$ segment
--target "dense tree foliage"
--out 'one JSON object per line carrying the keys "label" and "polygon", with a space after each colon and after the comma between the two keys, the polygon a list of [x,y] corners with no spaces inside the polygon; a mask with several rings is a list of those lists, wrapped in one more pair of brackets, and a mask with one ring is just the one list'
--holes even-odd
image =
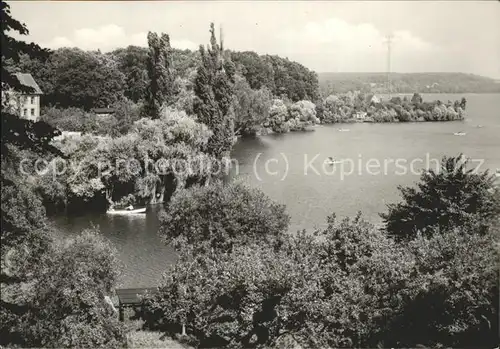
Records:
{"label": "dense tree foliage", "polygon": [[17,79],[13,74],[13,65],[20,62],[23,55],[36,56],[47,56],[48,51],[43,49],[35,43],[29,43],[19,40],[12,36],[12,32],[16,32],[20,35],[28,35],[29,32],[25,24],[21,23],[12,17],[10,11],[10,6],[2,0],[1,5],[2,35],[1,33],[2,55],[2,65],[1,70],[2,92],[6,87],[17,88],[22,88]]}
{"label": "dense tree foliage", "polygon": [[136,121],[126,135],[113,138],[108,136],[80,135],[61,137],[54,144],[68,159],[70,165],[60,169],[57,164],[64,164],[62,157],[51,158],[48,171],[42,176],[38,176],[36,181],[38,189],[47,202],[59,202],[79,210],[83,204],[88,210],[92,207],[101,210],[118,203],[125,197],[132,196],[132,204],[140,204],[162,202],[167,194],[185,186],[189,182],[203,181],[213,173],[220,171],[215,165],[217,161],[203,152],[211,134],[205,125],[198,123],[183,112],[167,108],[163,110],[161,118],[154,120],[147,118]]}
{"label": "dense tree foliage", "polygon": [[[59,133],[45,123],[19,119],[18,115],[10,113],[5,105],[9,103],[4,94],[7,90],[12,89],[19,92],[31,92],[29,88],[21,85],[7,64],[2,64],[2,103],[1,186],[1,270],[0,280],[2,289],[0,307],[0,345],[9,343],[23,345],[25,341],[24,335],[19,326],[23,313],[27,311],[30,298],[29,292],[24,292],[22,287],[36,280],[45,252],[50,249],[50,230],[45,221],[45,212],[40,200],[20,179],[18,166],[25,150],[40,153],[56,150],[50,144],[51,139]],[[9,5],[2,1],[1,6],[2,30],[2,62],[9,60],[17,62],[22,54],[40,54],[40,47],[18,40],[12,36],[12,32],[27,36],[28,31],[25,25],[11,17]]]}
{"label": "dense tree foliage", "polygon": [[399,187],[403,201],[397,204],[391,204],[387,213],[382,215],[387,226],[388,232],[401,239],[411,239],[418,233],[431,236],[436,230],[445,230],[468,226],[472,224],[479,224],[478,231],[484,230],[492,218],[500,213],[500,194],[494,184],[494,176],[487,172],[476,173],[476,169],[467,167],[467,161],[463,156],[443,158],[440,168],[435,170],[431,169],[423,173],[417,188],[409,187]]}
{"label": "dense tree foliage", "polygon": [[14,74],[16,71],[16,66],[25,56],[32,56],[47,57],[48,51],[44,50],[34,43],[28,43],[16,39],[12,34],[25,35],[29,34],[27,27],[13,18],[10,13],[10,6],[2,0],[1,5],[2,32],[1,36],[2,48],[1,52],[2,56],[1,81],[2,85],[2,116],[1,120],[2,138],[1,146],[2,162],[6,159],[10,145],[32,150],[37,152],[50,151],[54,151],[54,148],[50,146],[50,140],[59,132],[42,121],[37,123],[29,120],[23,120],[12,110],[10,102],[11,95],[6,91],[13,90],[21,93],[32,92],[32,88],[22,85]]}
{"label": "dense tree foliage", "polygon": [[[238,247],[230,254],[222,254],[212,257],[201,255],[182,258],[166,275],[158,296],[148,302],[149,313],[147,320],[151,328],[173,334],[184,324],[189,343],[197,347],[227,347],[231,348],[260,347],[275,347],[284,336],[289,335],[302,345],[315,347],[327,344],[325,327],[328,326],[325,320],[329,317],[338,324],[346,321],[352,313],[355,301],[358,295],[348,281],[335,271],[330,272],[341,294],[335,294],[335,299],[329,303],[327,297],[320,299],[322,291],[319,261],[314,254],[310,257],[303,255],[298,250],[296,254],[277,251],[264,245]],[[343,347],[348,346],[347,335],[341,334],[340,329],[338,337],[331,335],[331,342]],[[155,321],[160,313],[161,323]],[[349,297],[351,302],[346,302]]]}
{"label": "dense tree foliage", "polygon": [[149,116],[155,119],[160,118],[161,109],[164,104],[171,102],[171,97],[173,93],[173,83],[174,79],[171,67],[171,52],[170,39],[168,34],[162,33],[160,37],[157,33],[148,32],[148,45],[149,47],[147,63],[148,82],[145,99],[145,115]]}
{"label": "dense tree foliage", "polygon": [[410,101],[406,98],[394,97],[389,100],[382,100],[373,94],[356,91],[337,95],[330,95],[319,102],[316,108],[322,123],[352,122],[362,115],[363,121],[380,122],[401,122],[424,121],[444,121],[463,120],[465,116],[466,100],[456,101],[453,104],[450,100],[445,104],[438,100],[430,102],[423,102],[422,97],[418,94],[414,94]]}
{"label": "dense tree foliage", "polygon": [[207,145],[207,152],[217,158],[228,156],[234,141],[234,112],[232,108],[233,96],[234,70],[234,66],[229,55],[222,51],[215,37],[215,32],[213,22],[210,29],[211,36],[210,43],[206,50],[203,46],[200,46],[201,63],[197,71],[194,86],[194,90],[196,97],[194,101],[194,111],[197,116],[199,121],[207,125],[212,132],[212,134]]}
{"label": "dense tree foliage", "polygon": [[33,289],[34,296],[32,309],[25,316],[36,321],[27,330],[36,346],[57,348],[64,347],[122,347],[124,339],[123,327],[118,321],[117,315],[105,299],[114,289],[118,274],[118,267],[115,249],[94,231],[84,231],[81,235],[67,240],[52,253],[51,260],[44,274],[35,285]]}
{"label": "dense tree foliage", "polygon": [[[124,95],[134,102],[137,103],[144,99],[147,93],[148,83],[148,62],[149,56],[153,53],[150,47],[146,48],[134,46],[128,46],[130,47],[113,50],[110,54],[118,63],[118,69],[126,76],[127,87]],[[173,48],[168,48],[170,78],[168,78],[184,80],[191,80],[190,76],[196,69],[200,62],[200,56],[198,51],[180,50]],[[179,86],[174,81],[171,93],[175,95],[184,93],[186,89],[181,87],[178,91]],[[160,44],[159,37],[151,42],[155,44]],[[181,109],[191,114],[193,110]],[[163,50],[168,49],[165,46]]]}
{"label": "dense tree foliage", "polygon": [[306,100],[314,101],[319,97],[318,92],[318,79],[316,74],[300,64],[277,56],[272,56],[268,55],[260,56],[253,52],[233,52],[232,56],[235,63],[252,88],[259,89],[264,86],[268,88],[274,95],[279,97],[286,96],[293,101]]}
{"label": "dense tree foliage", "polygon": [[[192,250],[192,245],[180,244],[181,259],[166,271],[158,294],[147,299],[146,327],[172,335],[185,332],[185,340],[197,347],[274,347],[296,345],[307,347],[491,347],[498,341],[498,273],[499,253],[496,243],[499,229],[490,224],[481,229],[480,224],[469,224],[436,230],[433,235],[415,234],[402,243],[365,221],[359,215],[354,219],[345,219],[339,223],[332,215],[325,229],[311,234],[304,232],[281,235],[280,244],[269,244],[261,240],[245,239],[246,243],[221,251],[216,249]],[[222,211],[217,204],[209,216],[208,202],[217,202],[214,191],[210,200],[182,200],[169,220],[180,224],[164,226],[164,234],[178,237],[176,231],[183,231],[185,241],[197,243],[203,225],[212,232],[201,239],[208,242],[227,226],[231,227],[230,218],[217,218]],[[197,223],[186,228],[179,223],[187,216]],[[230,205],[245,203],[236,193]],[[493,223],[498,215],[478,220]],[[202,202],[207,207],[201,217],[199,207]],[[267,213],[263,213],[261,220],[266,221]]]}
{"label": "dense tree foliage", "polygon": [[125,98],[112,105],[114,113],[110,115],[98,115],[94,112],[72,107],[68,108],[60,108],[52,107],[44,109],[41,120],[54,127],[62,131],[89,133],[97,135],[118,137],[126,134],[131,131],[133,123],[141,118],[141,106],[132,102]]}
{"label": "dense tree foliage", "polygon": [[252,89],[259,89],[266,86],[270,91],[275,91],[274,78],[274,72],[272,64],[256,53],[251,51],[246,51],[244,52],[232,52],[232,56],[237,68],[244,78],[245,78]]}
{"label": "dense tree foliage", "polygon": [[50,253],[51,240],[49,227],[45,219],[45,211],[40,200],[31,189],[5,172],[11,172],[2,156],[1,221],[2,232],[1,239],[1,277],[0,336],[0,345],[15,344],[22,345],[26,343],[26,339],[22,326],[22,316],[28,311],[31,298],[30,292],[23,291],[23,287],[34,283],[40,275],[46,253]]}
{"label": "dense tree foliage", "polygon": [[32,74],[43,92],[42,104],[61,107],[76,107],[88,110],[98,107],[106,107],[120,99],[123,95],[125,86],[123,74],[119,71],[116,62],[109,56],[93,51],[85,51],[75,48],[64,48],[51,52],[47,58],[38,56],[32,57],[23,56],[19,64],[15,66],[16,71]]}
{"label": "dense tree foliage", "polygon": [[309,101],[303,100],[290,105],[289,110],[289,114],[290,118],[288,121],[290,131],[299,131],[306,130],[310,126],[316,124],[320,122],[316,115],[316,108],[315,104]]}
{"label": "dense tree foliage", "polygon": [[99,52],[85,51],[75,48],[62,48],[53,52],[47,62],[49,74],[41,79],[42,86],[46,86],[43,98],[46,104],[62,107],[78,107],[87,110],[100,107],[108,107],[123,97],[125,85],[125,77],[118,69],[117,63],[109,56]]}
{"label": "dense tree foliage", "polygon": [[262,87],[257,90],[253,90],[245,79],[237,75],[235,79],[234,90],[234,101],[235,123],[235,134],[240,135],[255,135],[268,120],[270,107],[272,102],[272,95],[269,89]]}
{"label": "dense tree foliage", "polygon": [[276,133],[283,133],[291,131],[300,131],[311,130],[311,126],[320,123],[320,120],[317,116],[318,114],[316,105],[310,101],[304,100],[293,103],[288,100],[274,99],[270,107],[268,120],[264,125]]}
{"label": "dense tree foliage", "polygon": [[324,123],[331,123],[340,122],[348,119],[351,117],[350,113],[352,109],[352,101],[351,94],[346,94],[341,96],[331,95],[327,97],[323,100],[321,118]]}
{"label": "dense tree foliage", "polygon": [[[19,168],[21,160],[37,156],[53,156],[61,153],[49,143],[58,132],[45,123],[22,120],[16,115],[5,113],[2,107],[1,216],[1,262],[0,345],[31,347],[75,347],[101,345],[120,342],[121,325],[112,325],[112,313],[102,313],[101,306],[104,299],[96,283],[90,284],[88,276],[94,276],[106,285],[106,292],[110,289],[114,280],[109,273],[102,272],[108,267],[95,249],[96,245],[88,240],[85,253],[81,250],[68,248],[59,253],[52,239],[52,229],[46,219],[44,207],[31,182]],[[11,59],[17,57],[22,53],[30,55],[38,53],[39,49],[35,44],[28,45],[7,34],[12,29],[23,35],[27,34],[27,28],[12,18],[7,4],[2,1],[2,53],[2,60],[7,53]],[[2,89],[9,88],[23,92],[31,92],[19,84],[10,71],[2,68]],[[92,300],[100,305],[90,306],[85,300],[96,291],[98,296]],[[100,254],[110,259],[110,250]],[[74,274],[76,267],[82,268],[84,272]],[[84,269],[85,261],[94,267]],[[99,316],[101,321],[93,321]],[[75,285],[80,285],[79,291]]]}
{"label": "dense tree foliage", "polygon": [[249,188],[242,184],[231,184],[216,183],[203,187],[195,187],[180,192],[172,198],[168,209],[162,217],[160,232],[167,243],[172,243],[176,246],[181,247],[187,244],[201,250],[214,250],[230,251],[234,245],[238,245],[261,241],[270,243],[279,238],[285,231],[288,225],[289,218],[285,211],[284,206],[276,204],[258,190]]}
{"label": "dense tree foliage", "polygon": [[499,331],[498,266],[500,262],[498,245],[499,231],[491,230],[486,232],[465,226],[459,228],[443,231],[428,238],[420,235],[409,243],[408,249],[415,261],[413,278],[399,294],[404,301],[398,313],[391,318],[390,328],[394,329],[385,342],[386,346],[411,347],[421,344],[431,347],[493,347],[498,343]]}
{"label": "dense tree foliage", "polygon": [[114,50],[109,54],[117,63],[117,67],[121,73],[125,76],[126,87],[124,92],[124,96],[136,103],[143,99],[146,95],[146,93],[148,82],[147,67],[148,53],[147,49],[136,46],[129,46],[127,47]]}

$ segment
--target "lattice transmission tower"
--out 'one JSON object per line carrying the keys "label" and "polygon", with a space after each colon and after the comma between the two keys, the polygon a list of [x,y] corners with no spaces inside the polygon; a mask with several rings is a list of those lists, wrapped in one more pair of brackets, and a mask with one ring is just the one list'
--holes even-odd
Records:
{"label": "lattice transmission tower", "polygon": [[393,41],[394,37],[392,33],[388,35],[387,34],[385,41],[384,41],[387,46],[387,87],[390,99],[392,96],[391,75],[391,53]]}

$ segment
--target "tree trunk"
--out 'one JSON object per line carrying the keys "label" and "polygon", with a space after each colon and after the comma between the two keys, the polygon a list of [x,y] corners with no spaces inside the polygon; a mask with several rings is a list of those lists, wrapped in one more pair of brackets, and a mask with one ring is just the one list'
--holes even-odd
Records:
{"label": "tree trunk", "polygon": [[175,178],[176,182],[176,188],[174,193],[185,188],[186,182],[185,178],[179,177],[177,177]]}
{"label": "tree trunk", "polygon": [[150,197],[149,204],[152,205],[156,204],[157,202],[156,192],[157,190],[157,183],[155,182],[150,192]]}
{"label": "tree trunk", "polygon": [[165,187],[165,181],[163,177],[159,179],[159,185],[158,182],[155,183],[152,191],[151,192],[150,204],[156,204],[163,203],[164,199]]}
{"label": "tree trunk", "polygon": [[162,177],[160,181],[160,185],[159,196],[157,199],[157,203],[162,203],[164,202],[165,190],[165,179]]}
{"label": "tree trunk", "polygon": [[106,198],[106,199],[108,202],[111,208],[112,206],[113,208],[114,203],[112,199],[112,188],[106,188],[105,192]]}

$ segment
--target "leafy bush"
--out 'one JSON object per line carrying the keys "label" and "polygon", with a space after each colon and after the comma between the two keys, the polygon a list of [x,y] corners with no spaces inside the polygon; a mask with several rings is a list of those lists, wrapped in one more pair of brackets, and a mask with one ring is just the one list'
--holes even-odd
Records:
{"label": "leafy bush", "polygon": [[379,108],[381,109],[376,109],[371,112],[371,116],[374,120],[376,122],[394,122],[396,119],[397,115],[395,111],[393,110],[388,110],[384,108]]}
{"label": "leafy bush", "polygon": [[34,283],[42,274],[47,254],[51,254],[51,236],[49,226],[46,220],[44,208],[40,199],[31,187],[19,180],[19,176],[13,180],[7,177],[10,171],[4,167],[6,159],[2,155],[1,215],[1,279],[0,326],[0,345],[11,345],[30,346],[30,341],[26,332],[26,328],[23,317],[24,313],[28,311],[32,296],[30,285]]}
{"label": "leafy bush", "polygon": [[103,115],[99,116],[92,112],[88,112],[81,109],[72,107],[64,109],[60,109],[53,107],[45,109],[41,116],[41,120],[63,131],[90,133],[101,135],[109,135],[115,137],[126,134],[131,128],[134,122],[140,119],[140,114],[141,106],[134,103],[127,99],[123,98],[111,106],[115,110],[114,114],[106,116]]}
{"label": "leafy bush", "polygon": [[119,347],[123,344],[125,339],[122,326],[118,321],[117,315],[105,300],[105,296],[110,295],[115,286],[118,274],[116,253],[113,247],[93,231],[84,231],[81,235],[65,241],[62,246],[57,248],[44,274],[33,287],[34,298],[31,311],[26,314],[26,318],[35,319],[30,325],[28,331],[32,337],[34,346],[53,347]]}
{"label": "leafy bush", "polygon": [[309,101],[303,100],[295,103],[291,105],[290,110],[290,116],[293,118],[298,118],[302,122],[319,123],[319,119],[316,116],[316,108],[315,104]]}
{"label": "leafy bush", "polygon": [[127,134],[131,129],[134,123],[140,119],[142,104],[137,104],[126,98],[123,98],[115,103],[112,107],[115,111],[112,117],[112,120],[110,125],[111,129],[109,129],[107,133],[99,132],[97,133],[104,134],[109,134],[112,136],[118,136]]}
{"label": "leafy bush", "polygon": [[283,100],[279,99],[273,99],[269,112],[269,121],[268,123],[272,130],[277,133],[283,133],[289,131],[288,126],[286,122],[288,118],[288,110]]}
{"label": "leafy bush", "polygon": [[74,107],[89,110],[93,108],[106,107],[113,104],[123,96],[126,85],[125,77],[118,68],[118,63],[111,56],[95,51],[86,51],[76,48],[61,48],[51,52],[47,62],[42,64],[42,74],[36,72],[37,81],[41,81],[44,88],[45,97],[41,99],[50,105],[63,108]]}
{"label": "leafy bush", "polygon": [[461,227],[467,224],[479,224],[479,230],[483,229],[489,225],[488,220],[500,212],[500,196],[498,190],[494,185],[494,177],[487,172],[477,173],[467,167],[468,162],[461,156],[455,157],[444,157],[441,162],[440,170],[436,171],[429,169],[422,174],[418,189],[409,187],[399,187],[403,198],[401,203],[388,205],[388,213],[381,215],[387,227],[388,232],[399,239],[410,239],[420,232],[425,235],[431,235],[436,229],[445,230],[455,227]]}
{"label": "leafy bush", "polygon": [[[418,234],[408,243],[400,244],[358,216],[354,219],[345,219],[339,223],[332,215],[325,229],[311,234],[304,232],[282,236],[280,245],[270,245],[266,243],[235,245],[230,252],[182,250],[180,260],[165,272],[160,292],[147,300],[146,327],[175,336],[184,328],[189,343],[198,347],[277,347],[285,337],[293,337],[293,343],[306,347],[386,347],[449,346],[458,347],[479,345],[490,348],[498,337],[498,277],[499,249],[494,243],[498,238],[498,230],[479,230],[473,225],[438,231],[428,236]],[[197,215],[200,222],[207,218]]]}
{"label": "leafy bush", "polygon": [[[146,327],[175,335],[184,327],[189,343],[198,347],[277,347],[284,337],[292,337],[295,344],[308,347],[414,347],[419,346],[492,347],[498,338],[498,272],[499,257],[497,220],[500,206],[486,174],[473,174],[456,158],[443,158],[442,173],[424,172],[420,185],[422,193],[408,198],[397,207],[407,214],[389,214],[392,223],[400,225],[389,225],[391,235],[404,240],[402,244],[357,216],[338,223],[332,215],[325,229],[312,234],[281,235],[279,244],[270,245],[266,240],[248,240],[223,251],[182,249],[180,261],[166,272],[159,294],[146,300],[150,308],[146,315]],[[199,213],[200,196],[184,205],[184,211],[192,212],[197,221],[222,232],[228,224]],[[213,206],[212,215],[219,216],[219,205]],[[421,215],[412,215],[401,208],[413,209]],[[196,229],[191,229],[188,239],[193,240]],[[171,230],[182,229],[180,224],[170,226]],[[184,216],[177,214],[178,222],[185,221]],[[212,231],[211,236],[222,236]]]}
{"label": "leafy bush", "polygon": [[298,63],[276,56],[266,55],[260,56],[253,52],[231,52],[232,58],[239,69],[250,85],[251,89],[259,89],[266,86],[275,96],[280,96],[285,95],[293,101],[306,100],[315,100],[319,97],[318,90],[318,81],[317,74]]}
{"label": "leafy bush", "polygon": [[239,348],[251,346],[275,347],[284,336],[291,335],[298,344],[308,347],[346,347],[367,346],[380,337],[378,328],[386,329],[383,325],[392,313],[391,308],[398,304],[396,291],[405,286],[412,263],[402,250],[371,225],[358,218],[351,220],[347,219],[339,224],[331,216],[328,228],[313,236],[302,232],[295,235],[284,236],[280,248],[262,243],[234,247],[230,253],[194,253],[184,250],[178,263],[165,272],[160,292],[147,300],[146,327],[174,335],[180,332],[183,326],[191,344],[200,347],[226,347]]}
{"label": "leafy bush", "polygon": [[462,120],[465,116],[465,108],[466,102],[462,101],[457,101],[453,104],[444,105],[440,101],[428,102],[422,102],[422,98],[417,94],[414,95],[410,102],[407,98],[402,100],[400,97],[394,97],[387,101],[383,101],[380,103],[372,101],[373,94],[365,95],[358,91],[354,93],[350,92],[338,95],[329,95],[318,103],[322,122],[326,123],[347,122],[356,112],[366,112],[376,122],[391,122],[398,121],[402,122],[421,121],[443,121]]}
{"label": "leafy bush", "polygon": [[497,345],[499,324],[498,319],[498,267],[500,263],[499,250],[495,243],[499,235],[492,232],[486,234],[464,227],[440,233],[428,238],[420,235],[410,242],[408,248],[410,255],[414,256],[415,266],[413,276],[405,288],[399,291],[400,297],[404,302],[397,315],[390,319],[391,335],[387,335],[385,346],[414,347],[420,344],[429,347],[493,347]]}
{"label": "leafy bush", "polygon": [[174,82],[174,86],[173,105],[176,109],[185,111],[189,115],[194,115],[194,106],[195,94],[193,88],[193,82],[195,75],[184,79],[178,77]]}
{"label": "leafy bush", "polygon": [[353,303],[347,304],[346,299],[348,294],[354,298],[359,294],[337,272],[336,286],[343,291],[341,295],[336,294],[336,301],[330,302],[320,298],[322,293],[320,275],[318,271],[318,260],[306,263],[300,263],[284,253],[277,252],[267,246],[238,246],[229,254],[186,256],[172,269],[167,271],[160,293],[147,303],[150,310],[147,325],[173,335],[184,325],[190,344],[200,347],[273,347],[281,336],[287,333],[291,333],[302,342],[320,344],[315,331],[319,332],[328,313],[334,313],[341,317],[334,320],[341,322],[347,320]]}
{"label": "leafy bush", "polygon": [[168,338],[164,338],[163,334],[159,332],[145,331],[132,331],[127,333],[127,348],[144,348],[149,349],[153,348],[174,349],[188,349],[186,346],[178,342]]}
{"label": "leafy bush", "polygon": [[255,135],[262,125],[268,121],[270,108],[272,99],[271,93],[267,88],[263,87],[258,90],[252,90],[244,78],[237,75],[235,79],[234,90],[235,94],[233,103],[235,114],[235,134],[248,135]]}
{"label": "leafy bush", "polygon": [[54,106],[43,111],[41,116],[41,120],[63,131],[80,132],[87,132],[91,130],[91,126],[95,121],[96,115],[77,108],[58,109]]}
{"label": "leafy bush", "polygon": [[342,111],[341,109],[342,105],[342,101],[338,97],[334,95],[330,95],[324,100],[323,105],[323,116],[322,123],[331,123],[340,122],[342,119]]}
{"label": "leafy bush", "polygon": [[239,245],[257,241],[268,242],[280,237],[287,229],[289,221],[289,217],[285,212],[284,206],[275,203],[258,190],[249,188],[242,184],[236,183],[225,185],[221,183],[216,183],[209,186],[201,187],[194,187],[180,192],[173,197],[168,209],[161,218],[160,233],[168,244],[173,242],[178,247],[183,243],[192,244],[201,249],[213,249],[225,251],[232,249],[234,245]]}
{"label": "leafy bush", "polygon": [[422,103],[423,101],[423,99],[419,93],[414,93],[411,99],[411,103],[415,104]]}

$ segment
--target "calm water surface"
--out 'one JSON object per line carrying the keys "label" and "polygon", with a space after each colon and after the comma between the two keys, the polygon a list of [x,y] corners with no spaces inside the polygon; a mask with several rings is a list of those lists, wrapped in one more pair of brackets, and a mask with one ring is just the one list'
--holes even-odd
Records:
{"label": "calm water surface", "polygon": [[[325,224],[326,217],[334,212],[340,217],[355,215],[360,210],[367,219],[376,223],[381,221],[377,213],[384,212],[386,204],[400,200],[396,185],[411,185],[419,179],[418,173],[413,175],[409,164],[413,161],[415,171],[425,167],[428,158],[430,166],[436,166],[432,159],[439,159],[444,155],[457,155],[461,153],[477,161],[472,165],[479,165],[479,160],[485,160],[481,167],[494,170],[500,167],[500,94],[465,94],[468,102],[467,109],[468,116],[466,121],[434,123],[372,124],[348,124],[316,127],[314,132],[273,135],[252,139],[241,140],[234,146],[233,157],[237,163],[230,177],[247,183],[262,190],[273,199],[286,205],[291,218],[290,230],[319,228]],[[175,259],[173,251],[162,243],[158,234],[157,208],[149,212],[145,218],[110,216],[103,214],[87,215],[76,217],[59,217],[54,221],[63,234],[71,235],[93,225],[98,226],[103,234],[114,243],[124,266],[120,284],[124,287],[156,285],[165,267]],[[424,95],[425,100],[439,99],[443,101],[459,99],[464,95]],[[323,165],[325,159],[330,156],[350,161],[337,166]],[[460,131],[467,132],[465,136],[459,137],[452,134]],[[340,128],[350,129],[350,132],[338,132]],[[401,166],[396,168],[395,160]],[[406,170],[406,174],[398,175]]]}

